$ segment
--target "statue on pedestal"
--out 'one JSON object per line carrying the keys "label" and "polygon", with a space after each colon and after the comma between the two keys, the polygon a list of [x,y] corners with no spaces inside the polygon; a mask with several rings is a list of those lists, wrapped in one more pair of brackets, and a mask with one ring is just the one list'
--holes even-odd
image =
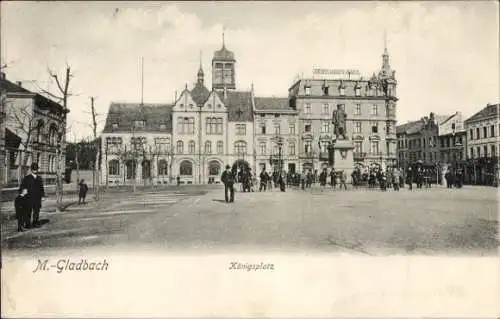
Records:
{"label": "statue on pedestal", "polygon": [[344,105],[340,104],[338,105],[337,106],[337,110],[333,110],[333,117],[332,122],[334,125],[334,132],[338,140],[347,140],[346,131],[346,123],[347,115],[344,109]]}

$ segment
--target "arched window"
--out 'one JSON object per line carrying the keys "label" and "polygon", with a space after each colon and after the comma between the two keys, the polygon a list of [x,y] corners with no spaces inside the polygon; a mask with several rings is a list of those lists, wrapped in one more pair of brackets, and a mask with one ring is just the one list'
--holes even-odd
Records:
{"label": "arched window", "polygon": [[114,159],[110,161],[109,161],[108,165],[109,175],[119,175],[120,173],[120,168],[119,161],[115,159]]}
{"label": "arched window", "polygon": [[204,153],[207,154],[211,154],[212,152],[212,145],[211,141],[207,141],[205,142],[205,146]]}
{"label": "arched window", "polygon": [[195,154],[196,150],[195,152],[195,141],[189,141],[188,148],[190,149],[188,150],[190,154]]}
{"label": "arched window", "polygon": [[191,162],[186,160],[185,160],[181,162],[180,167],[180,175],[185,175],[192,176],[193,174],[193,166]]}
{"label": "arched window", "polygon": [[223,141],[219,141],[221,140],[217,141],[217,154],[222,155],[224,154]]}
{"label": "arched window", "polygon": [[36,142],[44,142],[43,139],[43,130],[44,124],[43,120],[39,120],[37,123],[36,136]]}
{"label": "arched window", "polygon": [[49,132],[49,145],[53,146],[57,144],[57,129],[53,123],[50,127]]}
{"label": "arched window", "polygon": [[167,175],[168,173],[168,168],[167,161],[163,159],[158,162],[158,175]]}
{"label": "arched window", "polygon": [[237,141],[236,143],[235,141],[234,148],[235,154],[240,155],[245,155],[247,150],[247,146],[246,142],[242,141]]}
{"label": "arched window", "polygon": [[182,154],[184,151],[184,146],[183,141],[177,141],[176,148],[176,153],[178,154]]}
{"label": "arched window", "polygon": [[209,162],[209,175],[217,175],[217,177],[220,173],[220,169],[221,167],[219,162],[217,161],[213,161]]}

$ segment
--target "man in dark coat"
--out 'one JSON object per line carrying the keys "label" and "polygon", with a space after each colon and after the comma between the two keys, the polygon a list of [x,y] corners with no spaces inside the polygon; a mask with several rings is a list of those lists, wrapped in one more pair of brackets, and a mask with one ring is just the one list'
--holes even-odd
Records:
{"label": "man in dark coat", "polygon": [[[225,201],[228,202],[234,202],[234,187],[235,177],[229,165],[226,165],[226,170],[222,173],[221,180],[224,184],[225,190]],[[229,191],[229,195],[228,197],[228,193]]]}
{"label": "man in dark coat", "polygon": [[22,196],[19,194],[15,199],[14,203],[15,209],[15,213],[18,224],[18,232],[20,232],[24,231],[24,227],[26,224],[26,220],[25,222],[26,216],[27,202],[26,198]]}
{"label": "man in dark coat", "polygon": [[[36,227],[40,227],[39,219],[39,215],[42,204],[42,200],[45,196],[42,177],[38,175],[38,163],[31,163],[30,171],[23,179],[19,190],[21,194],[26,200],[26,206],[24,224],[24,228]],[[33,222],[31,225],[31,218],[33,214]]]}
{"label": "man in dark coat", "polygon": [[88,191],[88,187],[84,180],[85,179],[81,179],[81,180],[78,185],[79,185],[79,199],[78,204],[85,203],[85,201],[86,195]]}

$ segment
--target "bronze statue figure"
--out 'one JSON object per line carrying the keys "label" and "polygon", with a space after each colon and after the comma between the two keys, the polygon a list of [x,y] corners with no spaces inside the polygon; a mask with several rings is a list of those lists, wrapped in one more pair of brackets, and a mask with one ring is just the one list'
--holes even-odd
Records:
{"label": "bronze statue figure", "polygon": [[346,131],[346,123],[347,115],[344,109],[344,105],[339,104],[338,106],[337,104],[337,110],[333,110],[333,118],[332,122],[334,125],[334,132],[338,140],[347,140]]}

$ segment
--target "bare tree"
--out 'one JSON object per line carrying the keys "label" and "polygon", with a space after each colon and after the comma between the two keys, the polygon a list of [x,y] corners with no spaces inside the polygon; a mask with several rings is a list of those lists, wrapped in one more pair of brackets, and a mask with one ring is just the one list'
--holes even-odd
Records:
{"label": "bare tree", "polygon": [[97,202],[100,198],[99,193],[99,175],[97,172],[97,165],[100,169],[100,160],[97,160],[101,153],[100,144],[97,135],[97,114],[95,109],[95,105],[94,103],[96,98],[92,96],[90,98],[91,103],[90,108],[91,106],[92,126],[93,136],[94,140],[93,145],[96,149],[96,159],[93,158],[93,163],[92,167],[93,171],[93,188],[95,199]]}
{"label": "bare tree", "polygon": [[57,206],[56,210],[59,211],[63,210],[62,200],[63,198],[63,162],[65,159],[64,155],[66,146],[67,119],[68,107],[68,98],[73,95],[69,90],[71,80],[74,76],[71,71],[71,66],[66,65],[65,73],[62,79],[50,69],[48,69],[49,76],[54,79],[57,86],[58,93],[54,94],[42,88],[41,91],[57,101],[58,103],[62,103],[63,109],[61,116],[61,123],[58,127],[56,155],[56,161],[57,165],[56,170],[56,194]]}

